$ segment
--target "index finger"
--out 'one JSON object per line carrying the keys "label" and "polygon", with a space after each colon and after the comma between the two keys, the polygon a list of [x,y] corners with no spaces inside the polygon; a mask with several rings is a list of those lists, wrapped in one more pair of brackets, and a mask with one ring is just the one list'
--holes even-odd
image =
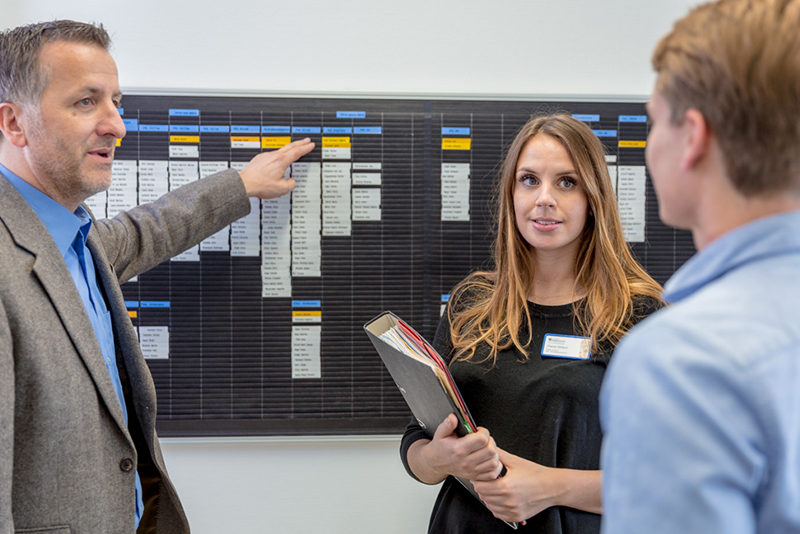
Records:
{"label": "index finger", "polygon": [[283,155],[294,161],[313,150],[315,145],[310,138],[306,138],[294,141],[280,148],[279,151],[283,153]]}

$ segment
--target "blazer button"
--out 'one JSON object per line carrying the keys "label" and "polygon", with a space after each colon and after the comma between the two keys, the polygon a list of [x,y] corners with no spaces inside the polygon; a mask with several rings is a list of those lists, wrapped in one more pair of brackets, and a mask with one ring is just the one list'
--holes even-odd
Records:
{"label": "blazer button", "polygon": [[133,461],[129,458],[125,458],[120,461],[120,469],[125,472],[128,472],[132,470],[134,466]]}

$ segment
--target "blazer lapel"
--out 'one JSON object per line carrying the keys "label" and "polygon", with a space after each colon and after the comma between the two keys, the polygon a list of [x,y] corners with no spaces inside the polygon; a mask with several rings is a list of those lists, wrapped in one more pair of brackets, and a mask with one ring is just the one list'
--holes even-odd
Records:
{"label": "blazer lapel", "polygon": [[[109,310],[111,313],[115,338],[118,348],[118,365],[123,386],[129,388],[130,394],[126,401],[129,413],[133,413],[144,436],[146,442],[151,451],[158,447],[155,431],[157,412],[156,402],[157,394],[150,370],[142,355],[138,337],[129,316],[119,278],[112,264],[108,259],[98,231],[93,227],[88,236],[87,244],[93,255],[97,272],[104,290]],[[131,420],[131,426],[136,424]]]}
{"label": "blazer lapel", "polygon": [[32,271],[38,278],[52,303],[73,343],[76,351],[82,360],[94,382],[99,394],[115,421],[127,436],[128,433],[121,408],[108,373],[97,338],[79,294],[61,255],[46,228],[39,218],[17,191],[5,178],[0,175],[0,217],[18,246],[28,251],[33,257]]}

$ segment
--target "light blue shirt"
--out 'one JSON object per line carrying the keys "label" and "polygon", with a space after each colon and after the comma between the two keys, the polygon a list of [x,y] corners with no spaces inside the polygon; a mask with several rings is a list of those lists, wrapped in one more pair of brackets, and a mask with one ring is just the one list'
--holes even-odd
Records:
{"label": "light blue shirt", "polygon": [[[128,416],[117,364],[111,317],[97,280],[94,262],[91,252],[85,243],[92,223],[90,215],[81,205],[73,214],[48,196],[29,184],[0,164],[0,171],[18,191],[40,218],[48,230],[62,256],[79,293],[99,343],[108,371],[126,423],[128,425]],[[141,482],[137,471],[135,480],[136,488],[136,498],[135,511],[137,528],[142,515],[143,507]]]}
{"label": "light blue shirt", "polygon": [[800,211],[761,219],[723,235],[689,260],[665,285],[665,298],[673,304],[640,323],[622,340],[612,358],[601,393],[601,421],[605,434],[601,457],[603,473],[603,534],[737,534],[752,533],[787,534],[800,532],[800,256]]}

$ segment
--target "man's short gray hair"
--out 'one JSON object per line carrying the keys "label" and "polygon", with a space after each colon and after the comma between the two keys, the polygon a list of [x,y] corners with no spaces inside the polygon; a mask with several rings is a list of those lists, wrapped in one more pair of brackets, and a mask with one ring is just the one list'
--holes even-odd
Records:
{"label": "man's short gray hair", "polygon": [[49,80],[49,73],[41,65],[39,59],[44,45],[50,42],[62,41],[97,45],[108,51],[111,41],[109,36],[103,26],[68,20],[56,20],[27,25],[0,32],[0,102],[10,102],[25,106],[37,105]]}

